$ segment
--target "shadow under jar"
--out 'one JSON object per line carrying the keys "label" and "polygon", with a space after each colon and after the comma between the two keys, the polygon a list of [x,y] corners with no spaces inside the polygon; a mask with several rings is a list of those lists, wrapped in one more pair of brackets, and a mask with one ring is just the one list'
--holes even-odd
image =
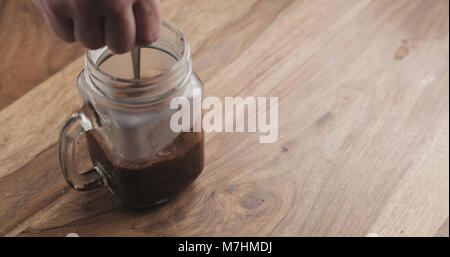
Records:
{"label": "shadow under jar", "polygon": [[[202,172],[204,160],[204,135],[199,125],[203,115],[193,108],[193,102],[203,100],[203,88],[201,82],[193,71],[189,45],[182,32],[172,24],[164,21],[159,40],[151,45],[141,48],[140,64],[141,74],[139,79],[134,79],[132,62],[130,54],[114,55],[107,47],[97,50],[88,50],[86,54],[86,66],[78,78],[78,89],[83,99],[84,105],[63,126],[59,140],[59,152],[61,169],[68,184],[77,191],[85,191],[105,185],[126,205],[137,208],[149,207],[166,201],[175,194],[187,187]],[[176,132],[170,128],[171,116],[180,109],[170,108],[171,100],[176,97],[182,97],[189,102],[189,119],[190,129]],[[80,174],[75,160],[76,148],[79,137],[85,132],[89,153],[95,168]]]}

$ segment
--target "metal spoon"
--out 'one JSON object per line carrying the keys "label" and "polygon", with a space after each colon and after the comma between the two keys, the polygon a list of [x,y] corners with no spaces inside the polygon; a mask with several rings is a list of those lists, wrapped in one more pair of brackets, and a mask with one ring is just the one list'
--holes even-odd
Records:
{"label": "metal spoon", "polygon": [[141,62],[140,60],[141,54],[141,48],[137,47],[131,51],[132,64],[133,68],[134,79],[140,79],[141,77],[141,70],[140,66]]}

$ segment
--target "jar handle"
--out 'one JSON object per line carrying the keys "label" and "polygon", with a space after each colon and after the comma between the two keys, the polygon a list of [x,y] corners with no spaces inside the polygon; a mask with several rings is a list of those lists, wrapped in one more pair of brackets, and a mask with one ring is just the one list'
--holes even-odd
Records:
{"label": "jar handle", "polygon": [[102,186],[104,183],[102,170],[97,165],[88,171],[83,173],[79,173],[75,160],[76,152],[76,146],[81,135],[86,132],[93,129],[92,122],[91,120],[85,112],[86,108],[91,109],[86,105],[76,112],[66,121],[61,130],[58,142],[59,142],[59,159],[62,172],[67,183],[76,191],[87,191]]}

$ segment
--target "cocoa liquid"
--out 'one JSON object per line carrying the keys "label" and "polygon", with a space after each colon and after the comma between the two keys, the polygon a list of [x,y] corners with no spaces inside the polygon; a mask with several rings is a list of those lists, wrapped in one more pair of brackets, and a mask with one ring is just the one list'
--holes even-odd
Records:
{"label": "cocoa liquid", "polygon": [[112,160],[104,150],[94,134],[87,133],[87,138],[90,156],[94,164],[100,164],[106,175],[108,181],[108,185],[113,192],[124,204],[137,208],[142,208],[151,206],[165,201],[188,186],[201,172],[203,168],[204,162],[203,132],[184,132],[179,135],[169,144],[155,156],[150,156],[148,161],[131,164],[117,164],[117,161]]}

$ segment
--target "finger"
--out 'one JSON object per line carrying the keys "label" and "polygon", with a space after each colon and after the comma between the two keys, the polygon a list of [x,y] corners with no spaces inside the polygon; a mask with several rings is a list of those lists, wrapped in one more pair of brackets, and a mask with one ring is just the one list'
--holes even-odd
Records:
{"label": "finger", "polygon": [[103,18],[103,14],[101,11],[102,6],[99,1],[79,1],[75,2],[71,2],[72,9],[71,7],[73,17],[75,22],[74,27],[74,35],[75,39],[87,48],[92,49],[97,49],[104,46],[104,37]]}
{"label": "finger", "polygon": [[52,17],[46,14],[44,14],[44,18],[45,22],[52,32],[55,34],[64,41],[69,42],[75,42],[75,38],[73,35],[73,21],[70,19],[64,19]]}
{"label": "finger", "polygon": [[124,53],[130,51],[134,47],[135,43],[136,28],[135,23],[133,12],[131,4],[129,6],[125,6],[118,10],[114,10],[107,13],[109,13],[105,18],[105,42],[112,51],[117,54]]}
{"label": "finger", "polygon": [[151,44],[156,41],[159,37],[161,20],[160,21],[160,17],[159,0],[141,0],[136,3],[133,7],[135,17],[136,27],[136,45],[142,46]]}
{"label": "finger", "polygon": [[103,17],[97,17],[92,15],[90,16],[85,16],[80,18],[74,19],[76,20],[74,28],[74,35],[75,39],[87,48],[92,49],[97,49],[102,47],[105,45],[104,34],[104,22]]}

